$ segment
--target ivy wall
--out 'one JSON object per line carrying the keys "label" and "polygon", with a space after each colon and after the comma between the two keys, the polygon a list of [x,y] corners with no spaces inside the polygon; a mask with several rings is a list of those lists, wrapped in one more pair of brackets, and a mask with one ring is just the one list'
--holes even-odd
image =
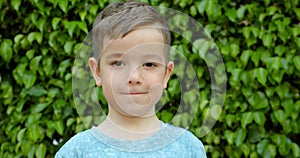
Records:
{"label": "ivy wall", "polygon": [[[300,0],[287,0],[283,1],[269,0],[259,0],[255,1],[245,0],[200,0],[196,1],[182,0],[161,1],[155,0],[142,0],[156,6],[161,6],[171,8],[187,14],[203,25],[213,38],[223,58],[227,79],[219,82],[226,82],[226,96],[224,106],[211,110],[208,104],[211,98],[211,78],[205,62],[195,54],[190,43],[186,42],[181,36],[172,35],[172,47],[181,50],[192,65],[197,75],[200,88],[199,94],[200,102],[197,112],[189,129],[203,141],[208,157],[300,157],[300,45]],[[0,157],[53,157],[55,153],[70,137],[86,128],[78,114],[73,100],[72,79],[72,68],[76,54],[83,40],[87,35],[97,14],[111,2],[107,0],[0,0],[0,126]],[[176,106],[180,101],[179,81],[173,76],[165,93],[168,102],[157,115],[162,119],[166,121],[171,119],[176,111]],[[208,112],[218,112],[216,123],[208,134],[202,137],[200,127],[201,123]],[[194,93],[186,93],[182,100],[187,102],[195,98]],[[185,124],[185,115],[181,115],[175,119],[175,124]],[[184,21],[184,18],[176,21]]]}

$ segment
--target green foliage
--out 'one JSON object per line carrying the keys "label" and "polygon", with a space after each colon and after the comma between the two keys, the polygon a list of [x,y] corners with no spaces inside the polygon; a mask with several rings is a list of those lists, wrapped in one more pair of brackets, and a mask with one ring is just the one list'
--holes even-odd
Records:
{"label": "green foliage", "polygon": [[[176,61],[178,70],[172,77],[164,94],[163,107],[157,114],[162,120],[167,121],[173,120],[174,125],[187,126],[190,118],[184,108],[180,109],[182,113],[173,118],[181,100],[181,91],[177,88],[182,86],[180,78],[187,76],[186,88],[195,86],[193,80],[194,72],[198,78],[199,93],[190,91],[183,95],[182,102],[189,104],[200,98],[200,105],[191,105],[193,111],[197,111],[189,129],[203,141],[209,157],[300,157],[300,116],[300,52],[300,29],[299,25],[300,13],[300,0],[275,1],[271,0],[249,1],[241,1],[199,0],[194,2],[186,0],[161,1],[153,0],[142,0],[153,5],[166,7],[178,10],[189,15],[203,25],[216,43],[222,55],[226,68],[227,81],[218,65],[218,61],[214,53],[206,53],[212,51],[210,45],[212,41],[197,37],[191,32],[184,30],[189,21],[185,18],[180,16],[174,16],[171,22],[179,26],[183,36],[176,34],[172,34],[172,49],[177,50],[190,62],[195,72],[191,71],[191,67]],[[82,103],[82,100],[73,100],[72,82],[71,69],[80,44],[88,33],[97,14],[111,2],[107,0],[88,0],[84,1],[74,0],[49,0],[45,1],[31,0],[1,0],[0,5],[0,78],[0,127],[0,156],[5,157],[52,157],[62,144],[76,133],[86,129],[76,110],[74,102]],[[209,68],[215,68],[214,81],[218,84],[227,83],[227,91],[225,103],[223,107],[218,104],[218,100],[211,99],[212,85]],[[208,117],[217,121],[212,130],[205,126],[201,128],[203,120]],[[103,96],[99,95],[100,101],[105,103]],[[209,106],[210,101],[214,102],[213,106]],[[192,45],[189,39],[194,39]],[[201,137],[206,132],[206,136]]]}

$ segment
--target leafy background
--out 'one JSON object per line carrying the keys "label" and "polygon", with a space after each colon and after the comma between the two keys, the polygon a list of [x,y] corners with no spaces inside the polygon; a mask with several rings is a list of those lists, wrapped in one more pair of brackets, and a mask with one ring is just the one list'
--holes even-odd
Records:
{"label": "leafy background", "polygon": [[[203,25],[215,41],[222,55],[226,68],[227,81],[223,79],[219,83],[227,82],[227,90],[225,102],[221,112],[219,105],[216,109],[207,105],[210,100],[211,79],[205,62],[192,49],[190,43],[180,36],[173,35],[172,47],[180,49],[193,65],[197,75],[200,87],[199,96],[193,96],[194,93],[186,93],[183,98],[184,103],[200,97],[200,104],[196,107],[198,111],[189,129],[201,139],[205,146],[208,157],[300,157],[300,98],[299,90],[300,84],[300,7],[299,0],[288,0],[284,1],[262,0],[255,1],[245,0],[230,1],[212,0],[184,1],[174,0],[170,1],[142,0],[156,6],[162,6],[178,10],[189,15]],[[73,98],[72,83],[72,68],[75,57],[81,43],[88,33],[97,14],[112,1],[105,0],[48,0],[44,1],[34,0],[0,0],[0,63],[1,67],[0,98],[0,157],[53,157],[55,153],[70,137],[86,128],[76,110]],[[167,103],[157,115],[164,121],[170,120],[173,116],[180,99],[180,92],[178,88],[180,81],[173,76],[165,93]],[[218,121],[210,132],[202,138],[199,126],[209,112]],[[177,125],[185,125],[187,117],[183,114],[174,120]],[[215,74],[215,80],[222,78],[226,74]],[[185,20],[175,18],[174,21],[181,22]]]}

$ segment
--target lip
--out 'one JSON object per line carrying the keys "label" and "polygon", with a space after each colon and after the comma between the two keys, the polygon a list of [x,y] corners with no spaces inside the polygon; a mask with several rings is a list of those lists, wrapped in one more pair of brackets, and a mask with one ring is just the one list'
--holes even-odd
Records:
{"label": "lip", "polygon": [[122,93],[120,94],[129,95],[138,95],[149,94],[146,92],[130,92],[128,93]]}

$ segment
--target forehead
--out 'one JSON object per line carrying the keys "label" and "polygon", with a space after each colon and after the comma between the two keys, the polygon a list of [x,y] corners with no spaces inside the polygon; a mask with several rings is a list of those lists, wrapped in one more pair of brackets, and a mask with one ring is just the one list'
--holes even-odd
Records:
{"label": "forehead", "polygon": [[140,28],[130,32],[125,36],[123,38],[119,38],[114,40],[108,41],[104,44],[105,48],[103,52],[102,56],[106,56],[110,54],[111,53],[125,53],[129,51],[134,51],[147,52],[152,53],[150,52],[164,51],[165,45],[166,47],[164,38],[162,34],[158,29],[154,28]]}

